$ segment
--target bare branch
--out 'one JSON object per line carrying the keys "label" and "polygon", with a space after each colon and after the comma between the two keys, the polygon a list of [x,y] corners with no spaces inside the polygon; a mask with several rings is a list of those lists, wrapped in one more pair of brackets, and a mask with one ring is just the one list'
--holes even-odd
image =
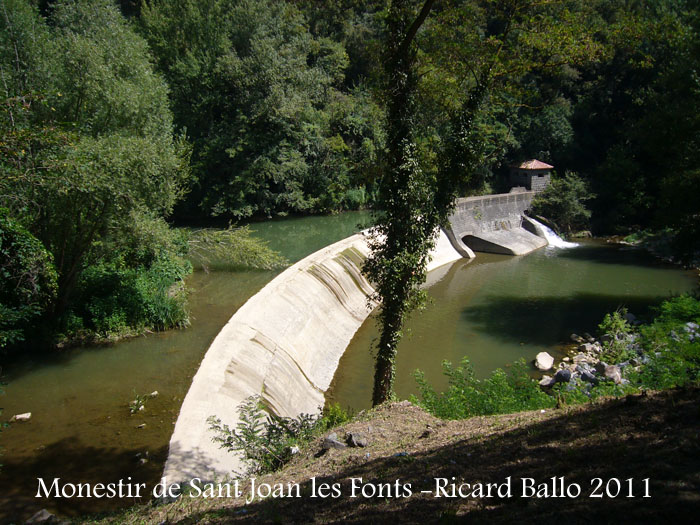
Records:
{"label": "bare branch", "polygon": [[418,16],[410,26],[404,39],[401,43],[397,51],[399,56],[404,55],[407,51],[417,33],[419,28],[423,24],[427,17],[435,2],[435,0],[426,0]]}

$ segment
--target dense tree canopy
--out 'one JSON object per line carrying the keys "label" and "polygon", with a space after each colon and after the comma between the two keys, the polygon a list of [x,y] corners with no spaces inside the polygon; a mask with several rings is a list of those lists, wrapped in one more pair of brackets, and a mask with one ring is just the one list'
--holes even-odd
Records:
{"label": "dense tree canopy", "polygon": [[[141,325],[163,327],[186,323],[181,279],[189,270],[187,233],[171,229],[165,219],[187,225],[298,213],[317,213],[369,206],[383,209],[376,232],[391,243],[378,245],[368,267],[382,297],[398,296],[393,324],[400,327],[422,279],[433,228],[443,222],[455,196],[505,190],[509,164],[534,157],[579,175],[574,189],[590,188],[593,233],[623,233],[642,228],[665,229],[674,235],[676,250],[689,258],[700,249],[700,201],[690,198],[699,182],[699,6],[691,0],[594,1],[470,0],[403,1],[231,0],[6,0],[0,4],[0,201],[4,231],[30,251],[4,251],[1,267],[16,268],[16,258],[41,261],[42,275],[55,277],[55,284],[30,301],[24,320],[52,318],[58,331],[96,330],[107,333]],[[3,324],[6,328],[18,301],[3,295]],[[227,236],[246,247],[250,238],[243,233]],[[583,228],[584,212],[571,224]],[[413,237],[413,243],[399,241],[398,234]]]}
{"label": "dense tree canopy", "polygon": [[56,273],[52,263],[52,257],[38,240],[15,221],[8,216],[7,210],[0,208],[0,349],[17,343],[26,339],[26,331],[37,318],[41,316],[54,300],[56,292]]}
{"label": "dense tree canopy", "polygon": [[193,165],[198,181],[192,195],[205,214],[237,218],[293,212],[318,212],[364,204],[365,200],[352,194],[370,182],[381,138],[381,113],[362,88],[341,90],[349,60],[343,45],[329,38],[313,36],[309,31],[305,18],[294,6],[281,1],[179,0],[149,2],[142,10],[143,32],[155,51],[159,66],[172,86],[173,108],[178,124],[184,128],[194,144]]}
{"label": "dense tree canopy", "polygon": [[[4,100],[1,117],[0,202],[51,252],[58,279],[58,292],[50,312],[52,321],[64,327],[70,318],[81,324],[99,316],[71,310],[77,295],[87,295],[82,303],[90,303],[90,292],[82,291],[86,268],[97,264],[116,277],[120,273],[151,268],[158,256],[147,261],[123,257],[127,237],[121,235],[125,230],[142,228],[168,214],[183,193],[183,185],[188,176],[187,150],[174,138],[165,82],[153,71],[146,42],[135,33],[112,3],[106,0],[94,2],[70,1],[54,3],[49,25],[26,1],[6,1],[0,25],[0,66],[3,78]],[[187,272],[185,264],[176,262],[177,249],[171,245],[162,256],[180,268],[174,277],[179,279]],[[164,294],[171,281],[156,293]]]}

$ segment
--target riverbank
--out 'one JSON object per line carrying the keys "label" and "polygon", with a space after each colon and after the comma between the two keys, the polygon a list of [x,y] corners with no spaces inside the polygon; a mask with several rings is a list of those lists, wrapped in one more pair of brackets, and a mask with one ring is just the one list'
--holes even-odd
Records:
{"label": "riverbank", "polygon": [[[1,421],[8,421],[14,414],[33,413],[30,421],[11,425],[0,434],[2,472],[0,478],[0,523],[22,523],[41,507],[64,517],[118,509],[134,504],[131,500],[105,499],[59,499],[43,500],[35,498],[37,478],[52,479],[56,477],[77,482],[108,482],[131,476],[133,481],[147,483],[157,482],[162,473],[174,424],[193,377],[209,345],[235,312],[276,275],[277,271],[195,271],[188,279],[191,327],[143,335],[114,344],[72,348],[39,357],[29,354],[3,365],[4,394],[0,399],[3,410]],[[255,235],[292,262],[358,231],[357,225],[368,220],[368,213],[353,212],[341,215],[272,221],[255,225]],[[160,396],[147,402],[144,410],[132,415],[128,406],[136,395],[148,394],[156,390]]]}
{"label": "riverbank", "polygon": [[664,262],[675,264],[687,269],[693,269],[700,272],[700,253],[696,252],[688,255],[684,258],[679,257],[678,250],[674,245],[678,236],[677,232],[670,229],[656,231],[644,230],[625,236],[615,236],[608,238],[608,242],[635,247],[645,250]]}
{"label": "riverbank", "polygon": [[[258,488],[265,484],[299,484],[299,497],[272,497],[247,503],[251,480],[240,482],[241,497],[191,498],[186,496],[176,502],[156,507],[142,506],[103,519],[83,519],[78,523],[263,523],[290,522],[307,523],[374,522],[400,519],[401,523],[427,523],[468,518],[471,522],[512,523],[514,516],[521,522],[561,519],[569,521],[648,521],[651,516],[685,520],[700,508],[697,443],[700,421],[697,409],[700,390],[692,388],[610,399],[581,406],[453,421],[439,420],[407,402],[394,403],[360,413],[355,420],[333,430],[341,438],[350,433],[363,433],[368,441],[367,447],[323,450],[321,436],[304,449],[280,472],[254,480]],[[485,496],[474,492],[479,483],[503,485],[510,477],[511,497]],[[435,489],[444,479],[448,492],[454,482],[467,497],[447,497]],[[338,486],[337,495],[312,498],[314,478],[317,496],[321,483]],[[577,497],[561,495],[561,480],[573,495],[578,484],[582,492]],[[403,487],[398,495],[387,495],[398,485]],[[535,492],[530,491],[530,479],[535,480]],[[356,495],[352,497],[353,479],[356,487]]]}
{"label": "riverbank", "polygon": [[545,353],[539,353],[534,363],[537,369],[552,375],[544,375],[539,383],[546,391],[551,390],[560,402],[583,402],[607,395],[622,395],[643,392],[648,389],[666,389],[698,385],[700,377],[700,301],[697,296],[688,294],[668,299],[656,307],[654,320],[644,323],[626,309],[622,309],[606,314],[599,326],[600,337],[596,339],[589,334],[580,335],[572,334],[571,339],[575,344],[569,347],[569,355],[565,357],[555,366],[553,357]]}

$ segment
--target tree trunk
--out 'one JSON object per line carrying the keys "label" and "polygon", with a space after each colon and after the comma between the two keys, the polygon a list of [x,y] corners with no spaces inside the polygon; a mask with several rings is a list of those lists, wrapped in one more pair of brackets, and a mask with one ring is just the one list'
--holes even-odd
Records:
{"label": "tree trunk", "polygon": [[378,405],[390,399],[393,394],[393,387],[395,375],[395,361],[397,350],[398,339],[397,334],[400,330],[401,326],[400,317],[393,315],[392,319],[384,318],[382,325],[382,330],[376,359],[373,394],[373,406]]}
{"label": "tree trunk", "polygon": [[417,76],[415,70],[416,47],[413,40],[428,15],[435,0],[427,0],[416,18],[407,0],[397,0],[391,3],[388,19],[388,43],[389,56],[384,65],[387,78],[386,91],[388,102],[387,144],[389,152],[388,168],[381,183],[379,205],[385,215],[377,222],[376,231],[385,237],[383,241],[374,243],[368,274],[376,284],[377,296],[381,301],[379,318],[383,326],[376,358],[373,394],[373,406],[390,400],[393,393],[396,353],[405,314],[415,297],[415,286],[425,262],[424,236],[415,232],[423,208],[417,188],[423,183],[421,171],[416,158],[417,147],[413,138]]}

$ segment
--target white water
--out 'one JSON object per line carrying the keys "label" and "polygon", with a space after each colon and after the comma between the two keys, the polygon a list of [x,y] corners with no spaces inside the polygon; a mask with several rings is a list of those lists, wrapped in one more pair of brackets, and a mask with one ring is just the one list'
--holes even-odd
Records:
{"label": "white water", "polygon": [[542,230],[549,245],[549,246],[557,248],[570,248],[577,247],[578,243],[569,242],[564,240],[560,237],[551,229],[549,227],[534,219],[530,218],[530,220],[538,225]]}

